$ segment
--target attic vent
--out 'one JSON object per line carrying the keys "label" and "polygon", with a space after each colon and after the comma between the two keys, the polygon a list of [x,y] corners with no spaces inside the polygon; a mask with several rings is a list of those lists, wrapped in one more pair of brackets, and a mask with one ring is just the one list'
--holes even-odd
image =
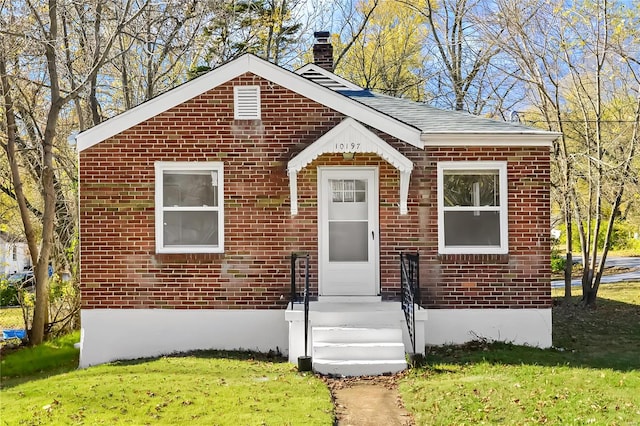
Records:
{"label": "attic vent", "polygon": [[261,118],[260,97],[260,93],[259,86],[236,86],[234,89],[234,118],[237,119],[248,120],[259,119]]}

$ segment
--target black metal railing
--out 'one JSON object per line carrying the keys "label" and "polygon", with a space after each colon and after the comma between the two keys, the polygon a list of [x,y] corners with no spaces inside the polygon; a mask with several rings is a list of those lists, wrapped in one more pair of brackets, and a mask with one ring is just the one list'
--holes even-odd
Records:
{"label": "black metal railing", "polygon": [[[291,309],[294,309],[294,303],[304,303],[304,342],[305,354],[304,358],[308,358],[308,341],[309,319],[309,299],[310,295],[309,288],[309,253],[291,253],[291,295],[290,299]],[[300,259],[304,262],[304,287],[299,291],[296,285],[296,277],[298,274],[298,264]]]}
{"label": "black metal railing", "polygon": [[[292,308],[295,303],[304,303],[304,299],[309,297],[309,254],[304,252],[295,252],[290,255],[291,267],[291,274],[290,303]],[[297,277],[301,277],[303,280],[303,287],[298,289],[297,281]],[[299,267],[302,267],[302,271],[299,271]]]}
{"label": "black metal railing", "polygon": [[416,354],[415,341],[415,312],[416,306],[420,307],[419,261],[419,254],[400,253],[401,285],[401,303],[407,324],[409,336],[411,341],[413,353]]}

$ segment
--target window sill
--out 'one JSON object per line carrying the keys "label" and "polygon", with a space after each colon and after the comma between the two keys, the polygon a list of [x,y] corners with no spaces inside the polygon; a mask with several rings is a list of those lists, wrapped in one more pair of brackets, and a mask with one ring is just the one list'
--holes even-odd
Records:
{"label": "window sill", "polygon": [[503,254],[444,254],[438,253],[437,258],[441,263],[446,264],[507,264],[509,261],[509,253]]}
{"label": "window sill", "polygon": [[224,254],[224,248],[180,248],[178,249],[162,249],[156,250],[156,255],[165,255],[178,254],[187,255],[210,254]]}
{"label": "window sill", "polygon": [[175,264],[208,264],[224,257],[224,253],[157,253],[152,257],[157,264],[164,264],[168,263]]}

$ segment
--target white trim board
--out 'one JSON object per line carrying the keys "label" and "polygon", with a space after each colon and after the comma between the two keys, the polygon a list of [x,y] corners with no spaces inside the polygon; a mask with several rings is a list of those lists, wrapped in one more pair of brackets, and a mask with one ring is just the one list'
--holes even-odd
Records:
{"label": "white trim board", "polygon": [[[508,196],[508,169],[506,161],[475,161],[443,161],[437,163],[437,197],[438,219],[438,253],[443,254],[507,254],[509,249],[509,238],[508,217],[509,213]],[[497,207],[500,223],[500,245],[470,245],[458,246],[445,244],[445,214],[446,210],[452,211],[454,207],[444,208],[444,173],[448,171],[457,171],[461,173],[468,171],[473,172],[491,171],[498,170],[499,174],[499,205],[486,208],[482,206],[474,207],[461,207],[467,211],[474,210],[494,211]],[[458,206],[456,210],[460,211]]]}
{"label": "white trim board", "polygon": [[484,133],[470,132],[466,133],[453,131],[450,133],[422,133],[421,139],[425,147],[431,147],[450,146],[454,147],[479,146],[502,146],[525,147],[535,147],[540,146],[547,147],[551,147],[554,140],[561,136],[561,133],[549,132],[543,131],[527,133],[515,132],[490,132]]}
{"label": "white trim board", "polygon": [[353,117],[362,122],[421,149],[423,144],[420,138],[420,130],[353,100],[335,91],[315,83],[295,73],[286,70],[250,54],[246,54],[238,58],[216,68],[202,76],[187,82],[152,99],[77,135],[76,139],[79,152],[85,150],[105,140],[214,88],[245,73],[251,73],[286,88],[348,116]]}
{"label": "white trim board", "polygon": [[79,367],[83,368],[117,360],[151,357],[192,350],[209,349],[232,350],[236,349],[253,350],[263,352],[279,350],[286,356],[288,348],[288,325],[284,318],[284,310],[216,310],[210,309],[198,310],[178,309],[174,310],[160,309],[95,309],[81,311],[81,350]]}

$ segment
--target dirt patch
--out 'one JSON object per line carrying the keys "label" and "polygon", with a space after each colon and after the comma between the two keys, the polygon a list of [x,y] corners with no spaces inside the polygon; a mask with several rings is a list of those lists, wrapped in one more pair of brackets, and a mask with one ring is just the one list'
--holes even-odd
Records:
{"label": "dirt patch", "polygon": [[336,424],[340,426],[376,426],[380,425],[399,426],[414,425],[413,418],[405,409],[397,388],[397,380],[399,375],[390,376],[343,378],[324,378],[332,394],[334,401],[336,417]]}

